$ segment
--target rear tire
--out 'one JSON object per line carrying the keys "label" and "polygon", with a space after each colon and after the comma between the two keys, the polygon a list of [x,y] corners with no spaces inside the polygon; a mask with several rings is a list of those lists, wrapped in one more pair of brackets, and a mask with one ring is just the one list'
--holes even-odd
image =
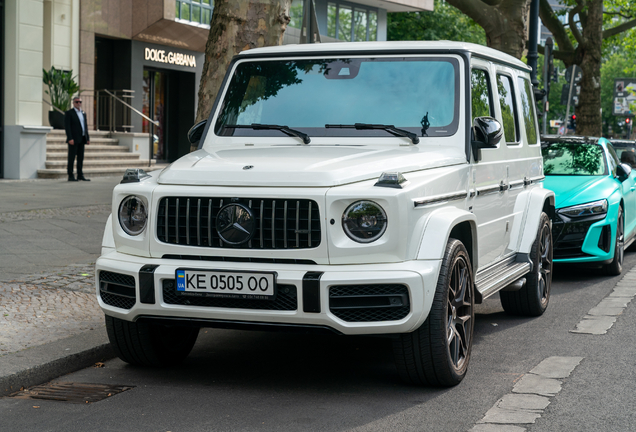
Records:
{"label": "rear tire", "polygon": [[619,206],[616,230],[615,248],[615,252],[613,260],[610,264],[603,266],[604,271],[607,275],[616,276],[620,275],[622,271],[624,255],[624,220],[622,208]]}
{"label": "rear tire", "polygon": [[443,260],[432,306],[428,317],[421,327],[411,333],[403,334],[394,339],[393,349],[397,369],[401,378],[409,384],[436,386],[453,386],[459,384],[466,374],[471,352],[474,323],[474,287],[472,269],[469,256],[464,246],[459,240],[449,239]]}
{"label": "rear tire", "polygon": [[530,257],[533,264],[533,271],[526,276],[526,283],[524,287],[517,291],[499,291],[502,308],[508,313],[513,315],[528,316],[539,316],[543,314],[547,308],[549,302],[553,268],[552,255],[553,253],[550,220],[546,213],[541,214],[538,233],[531,250]]}
{"label": "rear tire", "polygon": [[188,356],[196,341],[199,329],[195,327],[189,327],[167,326],[155,324],[131,322],[126,321],[106,315],[105,317],[107,332],[110,342],[117,356],[122,360],[132,365],[156,367],[172,366],[180,363]]}

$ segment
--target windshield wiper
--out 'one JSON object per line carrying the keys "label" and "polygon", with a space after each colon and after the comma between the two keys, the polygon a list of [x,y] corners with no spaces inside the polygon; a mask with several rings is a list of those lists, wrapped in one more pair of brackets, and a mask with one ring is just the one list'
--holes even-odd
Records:
{"label": "windshield wiper", "polygon": [[297,130],[289,128],[290,127],[282,125],[266,124],[261,124],[253,123],[250,125],[224,125],[225,128],[243,128],[257,130],[279,130],[286,134],[290,136],[294,136],[302,139],[305,144],[309,144],[311,141],[310,137],[306,134]]}
{"label": "windshield wiper", "polygon": [[407,137],[411,140],[413,144],[418,144],[420,140],[416,134],[403,129],[397,128],[393,125],[357,123],[352,125],[334,124],[326,124],[324,128],[350,128],[358,130],[384,130],[394,135],[403,137]]}

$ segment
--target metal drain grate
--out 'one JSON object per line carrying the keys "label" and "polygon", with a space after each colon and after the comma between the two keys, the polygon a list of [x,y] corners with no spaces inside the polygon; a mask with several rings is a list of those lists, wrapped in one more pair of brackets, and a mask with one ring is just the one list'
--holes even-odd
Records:
{"label": "metal drain grate", "polygon": [[33,387],[20,391],[11,397],[26,399],[50,400],[84,404],[96,402],[106,398],[133,388],[134,386],[111,385],[80,383],[49,383]]}

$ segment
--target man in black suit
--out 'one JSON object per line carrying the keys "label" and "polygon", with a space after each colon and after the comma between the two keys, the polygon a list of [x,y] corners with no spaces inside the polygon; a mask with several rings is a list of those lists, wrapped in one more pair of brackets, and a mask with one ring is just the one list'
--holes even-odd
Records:
{"label": "man in black suit", "polygon": [[[84,177],[82,169],[83,163],[85,145],[90,145],[90,140],[88,131],[87,120],[85,112],[81,110],[81,98],[77,96],[73,98],[73,108],[69,110],[65,113],[65,129],[67,138],[68,150],[67,167],[68,181],[91,181]],[[73,171],[76,155],[77,157],[77,179],[73,176]]]}

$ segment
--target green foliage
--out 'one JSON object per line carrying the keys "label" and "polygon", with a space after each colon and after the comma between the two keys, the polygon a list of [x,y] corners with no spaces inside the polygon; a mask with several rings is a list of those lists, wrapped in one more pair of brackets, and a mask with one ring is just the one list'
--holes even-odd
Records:
{"label": "green foliage", "polygon": [[486,45],[486,36],[484,30],[470,18],[452,6],[442,0],[435,0],[434,11],[394,13],[388,13],[387,36],[388,41],[401,40],[444,40],[469,42]]}
{"label": "green foliage", "polygon": [[70,109],[71,101],[72,96],[78,92],[80,88],[72,76],[72,71],[64,71],[51,67],[50,71],[43,70],[43,82],[48,86],[49,90],[45,90],[45,93],[49,95],[53,106],[63,111]]}

